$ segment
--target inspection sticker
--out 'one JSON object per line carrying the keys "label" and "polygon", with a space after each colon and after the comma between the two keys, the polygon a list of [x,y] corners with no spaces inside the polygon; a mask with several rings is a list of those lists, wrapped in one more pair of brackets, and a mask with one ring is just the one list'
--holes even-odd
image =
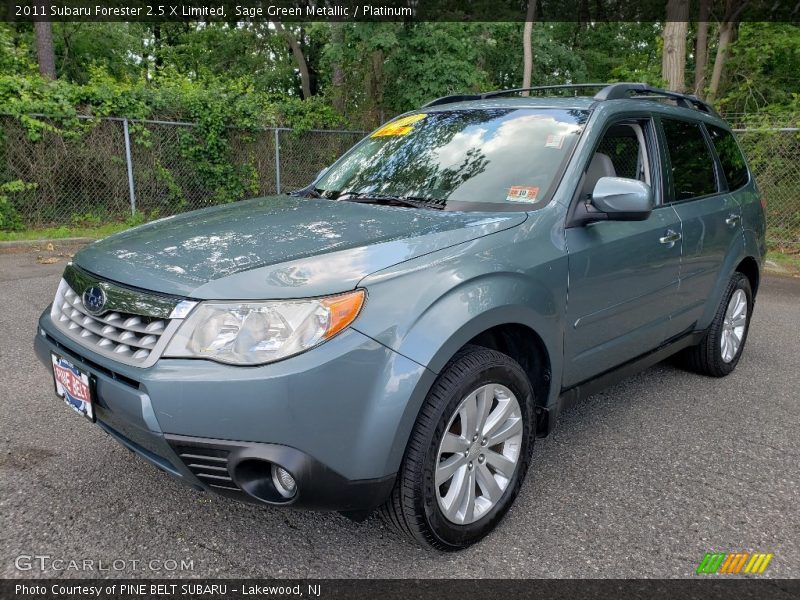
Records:
{"label": "inspection sticker", "polygon": [[406,116],[386,124],[373,133],[370,137],[400,136],[408,134],[413,129],[412,124],[425,118],[428,115],[421,113],[417,114]]}
{"label": "inspection sticker", "polygon": [[539,187],[511,186],[507,195],[506,201],[515,202],[524,202],[531,203],[535,202],[539,191]]}
{"label": "inspection sticker", "polygon": [[545,146],[547,148],[551,148],[560,149],[562,148],[565,136],[561,134],[551,134],[547,136]]}

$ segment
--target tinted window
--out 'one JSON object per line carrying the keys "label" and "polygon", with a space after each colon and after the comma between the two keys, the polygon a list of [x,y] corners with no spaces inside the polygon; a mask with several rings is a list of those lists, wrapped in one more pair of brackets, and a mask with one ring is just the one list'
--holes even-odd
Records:
{"label": "tinted window", "polygon": [[673,200],[683,200],[715,193],[717,189],[712,156],[699,125],[687,122],[664,119],[662,123],[666,139],[666,143],[671,165],[673,192]]}
{"label": "tinted window", "polygon": [[317,184],[317,192],[331,199],[373,194],[411,198],[455,210],[469,210],[478,205],[496,205],[519,206],[519,210],[530,210],[540,205],[550,189],[561,164],[569,156],[589,113],[575,110],[496,108],[494,109],[438,111],[412,114],[395,120],[374,132],[335,163]]}
{"label": "tinted window", "polygon": [[708,130],[721,163],[728,184],[729,190],[733,191],[741,187],[747,183],[748,179],[748,172],[745,160],[732,133],[716,127],[711,126],[707,126]]}

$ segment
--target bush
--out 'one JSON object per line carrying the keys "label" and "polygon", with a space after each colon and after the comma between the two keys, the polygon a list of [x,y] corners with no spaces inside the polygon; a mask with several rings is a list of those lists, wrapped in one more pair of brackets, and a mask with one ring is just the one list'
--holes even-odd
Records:
{"label": "bush", "polygon": [[0,230],[5,231],[14,231],[23,229],[24,225],[20,215],[13,202],[10,195],[16,193],[35,189],[36,184],[26,183],[20,180],[13,181],[0,184]]}
{"label": "bush", "polygon": [[247,79],[206,79],[202,84],[168,71],[154,82],[117,81],[101,69],[93,68],[86,84],[45,80],[34,74],[0,74],[0,105],[6,115],[0,116],[0,182],[10,181],[8,192],[26,191],[37,187],[13,188],[22,181],[39,181],[39,192],[18,197],[14,207],[6,197],[0,210],[0,227],[7,230],[24,224],[39,226],[68,222],[84,225],[124,218],[128,202],[127,181],[121,123],[98,118],[105,117],[193,122],[195,127],[130,122],[130,127],[137,193],[141,187],[145,213],[173,214],[189,208],[235,201],[264,191],[259,184],[259,160],[264,161],[263,145],[253,143],[256,136],[272,138],[263,132],[264,127],[289,127],[299,131],[340,126],[340,117],[320,99],[303,100],[256,91]]}

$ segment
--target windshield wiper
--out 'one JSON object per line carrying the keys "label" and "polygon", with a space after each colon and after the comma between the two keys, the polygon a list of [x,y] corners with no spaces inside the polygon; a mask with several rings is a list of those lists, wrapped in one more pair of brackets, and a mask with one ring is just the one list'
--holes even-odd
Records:
{"label": "windshield wiper", "polygon": [[349,192],[345,191],[336,196],[336,200],[340,200],[361,203],[402,206],[415,208],[444,209],[444,204],[432,199],[366,192]]}

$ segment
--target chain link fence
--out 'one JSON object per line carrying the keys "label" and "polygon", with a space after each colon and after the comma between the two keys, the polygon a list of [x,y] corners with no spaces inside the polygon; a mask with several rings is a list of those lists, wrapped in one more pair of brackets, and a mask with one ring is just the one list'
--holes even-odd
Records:
{"label": "chain link fence", "polygon": [[339,130],[312,130],[300,132],[284,128],[253,130],[227,128],[222,140],[190,123],[108,118],[82,121],[76,131],[37,129],[40,139],[32,140],[20,119],[0,115],[0,183],[22,182],[10,192],[4,192],[11,208],[24,226],[33,228],[66,225],[82,225],[127,220],[133,215],[150,219],[256,196],[285,192],[307,185],[321,169],[329,165],[364,136],[364,132]]}
{"label": "chain link fence", "polygon": [[[256,130],[227,129],[223,140],[210,140],[195,123],[114,119],[86,120],[77,132],[44,131],[40,140],[32,141],[20,119],[0,115],[0,200],[4,194],[9,201],[0,210],[12,210],[25,227],[96,224],[129,219],[133,213],[149,219],[255,196],[284,192],[307,185],[321,169],[327,166],[365,135],[361,131],[317,130],[298,132],[283,128]],[[768,206],[768,238],[771,245],[800,250],[800,129],[771,127],[735,129]],[[22,182],[11,192],[3,192],[3,183]]]}
{"label": "chain link fence", "polygon": [[767,210],[767,239],[771,245],[796,252],[800,250],[800,128],[734,129],[757,182],[762,196],[766,200]]}

